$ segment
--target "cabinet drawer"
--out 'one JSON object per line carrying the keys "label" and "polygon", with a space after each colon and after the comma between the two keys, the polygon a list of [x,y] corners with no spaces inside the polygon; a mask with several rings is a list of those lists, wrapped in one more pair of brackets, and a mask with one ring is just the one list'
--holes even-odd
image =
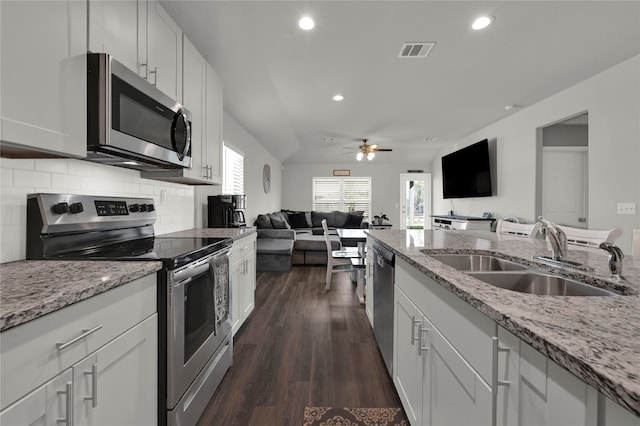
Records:
{"label": "cabinet drawer", "polygon": [[[157,281],[156,274],[152,274],[90,298],[6,331],[0,334],[1,346],[0,353],[2,360],[0,367],[0,410],[13,402],[123,333],[157,311],[156,293]],[[83,334],[87,335],[59,350],[57,344],[71,342]],[[96,330],[91,333],[85,333],[86,330]]]}
{"label": "cabinet drawer", "polygon": [[465,359],[481,376],[487,382],[491,382],[492,356],[492,338],[496,333],[496,325],[492,320],[446,289],[401,259],[397,259],[395,274],[396,283]]}
{"label": "cabinet drawer", "polygon": [[231,257],[231,262],[234,263],[242,259],[250,254],[254,255],[253,254],[255,250],[254,246],[257,236],[256,232],[247,236],[238,239],[233,242]]}

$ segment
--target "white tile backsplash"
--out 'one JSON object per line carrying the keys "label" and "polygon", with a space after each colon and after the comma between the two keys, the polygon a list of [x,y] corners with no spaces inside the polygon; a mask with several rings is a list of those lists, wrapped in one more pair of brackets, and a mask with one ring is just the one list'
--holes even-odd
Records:
{"label": "white tile backsplash", "polygon": [[[185,230],[194,227],[194,188],[189,186],[142,179],[137,171],[80,160],[70,159],[57,159],[19,160],[0,158],[0,250],[0,262],[5,262],[25,259],[26,249],[26,196],[30,193],[39,192],[118,196],[146,197],[153,198],[158,212],[158,219],[154,226],[156,234]],[[165,196],[161,197],[162,191],[166,191]]]}

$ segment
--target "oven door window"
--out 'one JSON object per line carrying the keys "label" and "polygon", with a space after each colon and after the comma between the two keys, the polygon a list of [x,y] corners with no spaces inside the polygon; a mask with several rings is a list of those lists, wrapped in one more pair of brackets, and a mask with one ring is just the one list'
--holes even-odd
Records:
{"label": "oven door window", "polygon": [[215,331],[215,314],[214,293],[212,288],[211,277],[208,272],[197,276],[185,284],[184,289],[184,365],[202,345]]}

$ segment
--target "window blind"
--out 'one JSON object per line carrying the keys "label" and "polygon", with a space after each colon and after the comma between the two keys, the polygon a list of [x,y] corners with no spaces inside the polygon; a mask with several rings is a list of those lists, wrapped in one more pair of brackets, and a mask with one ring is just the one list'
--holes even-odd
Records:
{"label": "window blind", "polygon": [[371,199],[371,177],[361,177],[357,178],[351,177],[340,178],[330,177],[313,177],[313,210],[318,211],[332,211],[336,210],[345,212],[352,211],[364,211],[363,216],[367,219],[369,218]]}
{"label": "window blind", "polygon": [[224,171],[223,182],[223,186],[222,190],[223,194],[244,194],[244,155],[232,149],[225,145],[223,151],[223,165]]}

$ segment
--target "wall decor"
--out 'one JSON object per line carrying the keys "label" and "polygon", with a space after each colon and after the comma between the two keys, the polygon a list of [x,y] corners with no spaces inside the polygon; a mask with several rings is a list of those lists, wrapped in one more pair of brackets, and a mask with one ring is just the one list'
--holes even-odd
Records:
{"label": "wall decor", "polygon": [[334,169],[333,172],[333,176],[350,176],[350,170],[342,170]]}
{"label": "wall decor", "polygon": [[271,170],[269,164],[265,163],[263,169],[263,188],[265,193],[269,193],[270,191],[271,177]]}

